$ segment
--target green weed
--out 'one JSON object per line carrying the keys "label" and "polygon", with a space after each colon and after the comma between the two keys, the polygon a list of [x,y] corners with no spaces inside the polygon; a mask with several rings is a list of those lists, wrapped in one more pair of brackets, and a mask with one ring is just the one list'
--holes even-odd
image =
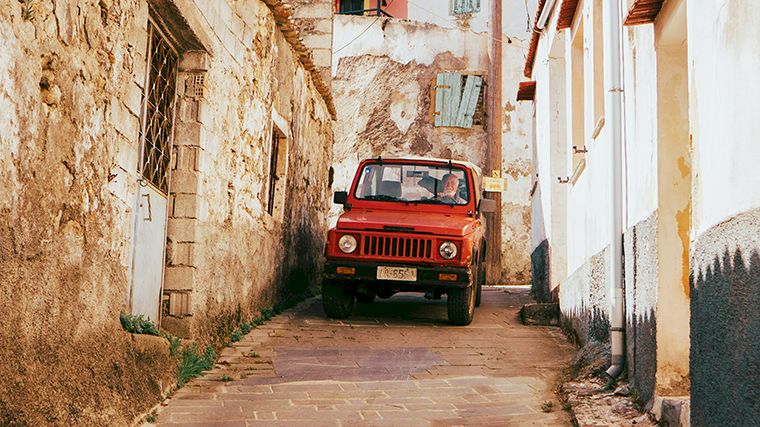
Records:
{"label": "green weed", "polygon": [[236,328],[231,335],[230,339],[232,343],[240,341],[244,334],[242,332],[240,328]]}
{"label": "green weed", "polygon": [[541,408],[543,412],[548,413],[552,412],[553,410],[554,405],[553,402],[549,401],[546,401],[541,404]]}
{"label": "green weed", "polygon": [[197,344],[194,343],[190,346],[185,348],[178,366],[178,387],[182,387],[191,379],[199,375],[204,371],[213,367],[216,356],[215,352],[211,346],[207,346],[204,352],[199,354]]}
{"label": "green weed", "polygon": [[148,319],[146,319],[141,315],[133,315],[122,313],[120,313],[120,319],[123,329],[130,333],[139,334],[145,334],[158,336],[159,333],[158,329],[154,323]]}
{"label": "green weed", "polygon": [[181,345],[181,338],[168,334],[164,333],[163,335],[165,339],[166,338],[170,345],[169,349],[171,357],[176,357],[179,353]]}

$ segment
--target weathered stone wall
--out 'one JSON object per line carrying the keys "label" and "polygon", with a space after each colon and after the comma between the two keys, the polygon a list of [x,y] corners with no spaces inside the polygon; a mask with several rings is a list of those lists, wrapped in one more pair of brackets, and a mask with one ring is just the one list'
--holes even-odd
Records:
{"label": "weathered stone wall", "polygon": [[[0,424],[30,424],[123,425],[155,402],[176,378],[164,339],[131,338],[119,325],[119,312],[128,311],[136,191],[141,100],[146,66],[148,3],[141,1],[90,1],[70,2],[49,0],[24,3],[11,1],[0,12],[0,180],[4,190],[0,196],[0,359],[0,390],[11,391],[0,395]],[[162,10],[179,11],[182,15],[165,17],[169,25],[180,23],[179,32],[191,31],[208,52],[195,58],[205,62],[205,88],[199,100],[181,99],[177,106],[174,175],[171,185],[168,266],[182,266],[190,277],[166,278],[176,286],[187,280],[192,291],[192,313],[178,327],[207,342],[227,332],[232,322],[287,293],[302,290],[317,274],[326,231],[327,181],[332,139],[329,103],[316,91],[316,83],[276,25],[271,9],[258,0],[227,2],[180,2],[174,3],[155,0]],[[275,116],[289,144],[285,196],[274,218],[263,211],[273,120]]]}
{"label": "weathered stone wall", "polygon": [[329,88],[331,84],[332,47],[333,29],[333,8],[334,2],[330,0],[284,0],[293,7],[294,24],[303,37],[303,43],[311,50],[314,60],[314,64],[318,67],[320,75]]}
{"label": "weathered stone wall", "polygon": [[507,190],[502,196],[502,269],[500,282],[511,284],[527,284],[531,282],[531,188],[533,183],[534,167],[532,156],[534,107],[528,103],[516,101],[518,84],[523,79],[522,72],[525,55],[529,44],[530,30],[526,25],[526,5],[535,11],[535,1],[507,0],[503,2],[502,33],[502,115],[502,159],[501,176],[507,180]]}
{"label": "weathered stone wall", "polygon": [[[224,327],[250,315],[260,304],[273,301],[282,288],[276,286],[288,281],[294,271],[314,279],[319,273],[319,263],[326,235],[326,211],[328,207],[328,174],[332,144],[331,119],[325,104],[310,82],[311,76],[301,67],[295,65],[297,58],[282,34],[276,30],[274,21],[266,6],[260,3],[253,16],[245,16],[243,31],[252,30],[250,44],[240,61],[232,54],[227,54],[221,38],[213,36],[216,27],[209,28],[210,40],[219,41],[210,60],[206,77],[207,94],[201,103],[206,111],[214,112],[178,129],[198,131],[201,156],[200,170],[194,172],[196,196],[191,203],[191,219],[196,219],[192,264],[168,267],[167,278],[182,290],[192,292],[192,316],[165,320],[176,333],[195,336],[218,336],[229,331]],[[266,212],[270,144],[275,127],[284,134],[287,147],[287,174],[277,182],[286,196],[278,197],[273,216]],[[214,14],[209,5],[199,7],[201,14]],[[175,230],[170,219],[170,240]]]}

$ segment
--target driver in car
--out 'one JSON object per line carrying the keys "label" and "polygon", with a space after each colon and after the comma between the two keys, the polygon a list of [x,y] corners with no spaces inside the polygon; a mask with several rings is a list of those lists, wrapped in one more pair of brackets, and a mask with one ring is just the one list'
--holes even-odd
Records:
{"label": "driver in car", "polygon": [[466,200],[458,196],[459,184],[459,180],[456,175],[452,173],[448,173],[442,177],[441,181],[442,183],[442,190],[437,194],[437,199],[445,203],[450,203],[461,204],[466,203]]}

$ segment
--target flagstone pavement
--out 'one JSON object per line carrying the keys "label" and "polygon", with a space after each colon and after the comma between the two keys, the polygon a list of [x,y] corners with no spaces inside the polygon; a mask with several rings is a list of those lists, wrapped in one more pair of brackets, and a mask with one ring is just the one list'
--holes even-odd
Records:
{"label": "flagstone pavement", "polygon": [[223,351],[215,368],[182,388],[159,410],[155,424],[159,426],[435,426],[571,426],[570,417],[562,408],[553,391],[559,374],[575,351],[558,328],[525,326],[519,322],[518,311],[522,304],[531,301],[526,287],[496,287],[483,289],[483,305],[477,309],[473,323],[467,327],[451,326],[446,323],[446,300],[427,300],[415,294],[402,294],[367,305],[358,304],[353,317],[346,320],[332,320],[324,316],[319,298],[312,298],[275,317]]}

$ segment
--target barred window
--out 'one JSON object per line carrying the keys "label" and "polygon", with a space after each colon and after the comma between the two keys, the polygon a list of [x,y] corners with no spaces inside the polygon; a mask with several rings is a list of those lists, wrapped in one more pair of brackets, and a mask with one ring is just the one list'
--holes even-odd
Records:
{"label": "barred window", "polygon": [[149,24],[148,69],[148,76],[143,97],[144,107],[140,137],[143,145],[142,176],[162,192],[168,193],[168,175],[173,135],[174,114],[178,53],[154,23],[150,20]]}
{"label": "barred window", "polygon": [[450,0],[450,15],[458,15],[479,12],[481,8],[481,0]]}

